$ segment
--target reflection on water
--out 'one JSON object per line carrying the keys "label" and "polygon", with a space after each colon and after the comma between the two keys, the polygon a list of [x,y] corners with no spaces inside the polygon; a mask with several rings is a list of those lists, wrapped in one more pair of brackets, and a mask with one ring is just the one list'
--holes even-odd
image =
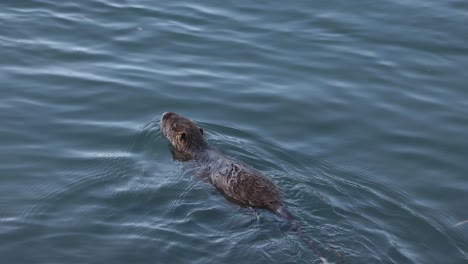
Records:
{"label": "reflection on water", "polygon": [[465,21],[468,7],[459,1],[360,2],[338,3],[302,1],[292,3],[194,2],[104,1],[60,2],[45,0],[30,2],[3,1],[0,5],[0,122],[0,141],[2,161],[0,168],[0,254],[4,263],[149,263],[303,263],[318,262],[317,256],[292,233],[284,230],[280,219],[266,211],[241,208],[228,202],[209,185],[194,177],[189,164],[173,161],[168,143],[159,132],[158,119],[164,111],[173,111],[194,119],[205,129],[209,143],[271,177],[280,187],[288,207],[297,216],[307,233],[324,248],[331,260],[338,251],[348,263],[465,263],[468,237],[466,206],[467,109],[468,99],[464,69],[468,67]]}

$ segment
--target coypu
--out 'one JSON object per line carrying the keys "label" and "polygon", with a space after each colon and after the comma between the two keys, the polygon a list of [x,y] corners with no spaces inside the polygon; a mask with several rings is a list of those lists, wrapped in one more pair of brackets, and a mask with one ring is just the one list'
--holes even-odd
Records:
{"label": "coypu", "polygon": [[267,209],[275,213],[284,219],[291,223],[293,229],[299,236],[320,258],[323,263],[328,263],[313,241],[302,232],[297,221],[291,213],[287,210],[283,204],[279,190],[275,184],[268,178],[255,169],[240,162],[224,155],[219,151],[208,144],[204,137],[204,131],[188,118],[183,117],[171,112],[165,112],[161,117],[160,125],[162,133],[166,136],[174,148],[175,156],[182,161],[195,160],[203,166],[206,177],[228,200],[240,205],[255,208]]}

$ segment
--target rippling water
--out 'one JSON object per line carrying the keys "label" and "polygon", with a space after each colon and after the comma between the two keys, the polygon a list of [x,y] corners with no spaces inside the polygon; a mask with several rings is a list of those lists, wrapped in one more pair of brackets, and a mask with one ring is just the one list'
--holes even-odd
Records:
{"label": "rippling water", "polygon": [[345,263],[468,263],[468,223],[455,225],[467,219],[468,96],[466,70],[468,66],[468,4],[464,1],[251,1],[67,1],[36,0],[32,1],[1,1],[0,6],[0,141],[2,162],[0,168],[0,257],[4,263],[318,263],[318,258],[293,233],[285,231],[279,218],[266,211],[241,208],[228,202],[210,186],[197,180],[183,163],[172,160],[169,145],[158,129],[159,116],[165,111],[173,111],[197,120],[207,133],[208,141],[230,155],[258,169],[273,179],[281,188],[288,206],[300,220],[305,230],[320,246],[333,262],[337,251]]}

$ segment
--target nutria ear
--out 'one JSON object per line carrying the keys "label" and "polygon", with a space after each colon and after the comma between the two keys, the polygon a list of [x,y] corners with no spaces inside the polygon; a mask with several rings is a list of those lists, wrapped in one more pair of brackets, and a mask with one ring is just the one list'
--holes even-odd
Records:
{"label": "nutria ear", "polygon": [[204,135],[204,130],[201,128],[199,129],[202,135]]}
{"label": "nutria ear", "polygon": [[180,133],[180,141],[182,142],[186,142],[187,138],[187,137],[186,133],[182,133],[181,135]]}

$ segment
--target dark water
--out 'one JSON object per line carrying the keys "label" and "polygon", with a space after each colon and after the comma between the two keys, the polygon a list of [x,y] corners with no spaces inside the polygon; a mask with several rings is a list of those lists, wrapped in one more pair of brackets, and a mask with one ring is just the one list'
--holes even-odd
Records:
{"label": "dark water", "polygon": [[243,208],[229,203],[210,186],[197,180],[181,163],[173,161],[168,144],[159,131],[159,115],[165,111],[173,111],[197,120],[205,130],[210,143],[268,175],[281,187],[287,205],[333,263],[335,250],[342,254],[344,263],[468,263],[468,223],[455,225],[468,219],[468,136],[468,5],[466,1],[202,1],[3,1],[0,5],[0,260],[4,263],[317,263],[318,259],[297,236],[284,230],[282,221],[268,212]]}

